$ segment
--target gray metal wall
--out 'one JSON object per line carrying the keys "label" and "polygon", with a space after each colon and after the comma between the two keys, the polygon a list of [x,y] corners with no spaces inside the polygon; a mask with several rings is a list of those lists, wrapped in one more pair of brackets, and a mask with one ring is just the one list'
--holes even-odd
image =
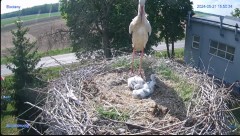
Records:
{"label": "gray metal wall", "polygon": [[[240,80],[240,41],[235,40],[234,31],[231,31],[227,29],[223,29],[224,37],[220,36],[220,28],[216,26],[201,23],[192,21],[191,23],[191,27],[187,29],[186,34],[185,45],[184,58],[185,62],[189,64],[197,67],[202,69],[205,73],[208,69],[208,73],[212,74],[221,79],[224,77],[224,80],[230,83],[232,83],[237,80]],[[228,60],[209,54],[210,42],[210,40],[212,40],[227,44],[231,46],[235,47],[235,53],[233,62],[228,62]],[[200,36],[200,45],[199,49],[196,49],[192,48],[193,35],[197,35]],[[240,37],[238,33],[238,39],[240,40]],[[226,73],[225,71],[226,68]]]}

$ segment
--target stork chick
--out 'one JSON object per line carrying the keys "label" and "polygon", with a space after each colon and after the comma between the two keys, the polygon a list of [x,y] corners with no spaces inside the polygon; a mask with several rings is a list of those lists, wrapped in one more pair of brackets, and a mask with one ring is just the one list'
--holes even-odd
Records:
{"label": "stork chick", "polygon": [[151,26],[148,20],[147,19],[145,11],[145,4],[146,0],[139,0],[138,9],[138,14],[132,21],[129,26],[129,33],[132,34],[132,45],[133,49],[132,60],[131,71],[133,74],[133,66],[135,51],[141,51],[141,55],[139,69],[139,74],[142,76],[141,72],[142,60],[143,55],[145,47],[152,30]]}
{"label": "stork chick", "polygon": [[137,89],[135,88],[139,89],[143,87],[143,85],[145,82],[142,78],[136,75],[137,76],[132,77],[128,79],[128,87],[133,90],[133,89]]}
{"label": "stork chick", "polygon": [[156,77],[153,73],[150,77],[151,79],[152,80],[148,82],[143,85],[143,88],[134,88],[133,92],[132,94],[133,98],[141,99],[145,98],[153,93],[155,88],[156,82]]}

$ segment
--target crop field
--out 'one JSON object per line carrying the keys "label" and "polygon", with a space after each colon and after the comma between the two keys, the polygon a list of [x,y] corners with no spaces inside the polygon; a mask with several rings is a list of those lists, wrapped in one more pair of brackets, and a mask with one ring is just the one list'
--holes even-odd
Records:
{"label": "crop field", "polygon": [[[24,22],[27,21],[35,20],[43,18],[51,17],[56,16],[60,16],[60,12],[56,12],[54,13],[48,14],[50,13],[39,14],[24,16],[21,17],[21,18]],[[6,26],[4,25],[9,25],[14,24],[14,23],[17,19],[17,17],[11,17],[13,18],[1,19],[1,27]]]}
{"label": "crop field", "polygon": [[[61,14],[59,12],[52,14],[52,17],[48,17],[48,14],[43,14],[40,16],[39,14],[39,19],[37,20],[34,19],[34,17],[38,16],[36,15],[28,16],[28,19],[33,19],[28,21],[23,22],[23,26],[29,28],[29,30],[27,34],[26,35],[27,38],[30,38],[30,41],[37,41],[37,46],[40,52],[44,52],[50,50],[63,49],[69,47],[70,47],[70,42],[67,40],[63,40],[63,38],[58,35],[54,40],[54,37],[46,36],[43,35],[54,33],[58,30],[64,29],[65,30],[69,28],[66,25],[66,21],[59,16],[57,15]],[[8,54],[7,48],[11,48],[14,47],[12,41],[12,35],[11,30],[16,30],[16,28],[15,24],[10,24],[12,25],[7,25],[3,27],[1,27],[1,56],[7,56]],[[7,20],[10,22],[11,18]],[[24,20],[24,17],[20,19]],[[26,17],[25,20],[27,19]]]}

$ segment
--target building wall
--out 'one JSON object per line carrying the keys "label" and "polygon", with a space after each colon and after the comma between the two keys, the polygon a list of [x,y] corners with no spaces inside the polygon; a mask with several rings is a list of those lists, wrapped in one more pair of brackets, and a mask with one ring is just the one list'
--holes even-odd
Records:
{"label": "building wall", "polygon": [[[187,29],[186,33],[185,48],[184,56],[185,62],[186,62],[191,65],[199,68],[206,72],[208,71],[208,73],[212,74],[221,79],[224,77],[224,80],[231,83],[237,80],[240,80],[240,41],[237,41],[235,39],[234,31],[231,31],[227,29],[223,29],[224,37],[220,36],[220,28],[216,26],[206,24],[192,21],[191,23],[191,27]],[[235,47],[235,51],[234,58],[233,62],[229,62],[228,60],[213,55],[209,53],[210,44],[210,40],[218,41],[219,42],[224,43],[233,47]],[[200,45],[199,49],[196,49],[192,48],[193,35],[201,36],[200,37]],[[238,33],[238,39],[240,40],[240,37]],[[226,68],[226,73],[225,71]]]}

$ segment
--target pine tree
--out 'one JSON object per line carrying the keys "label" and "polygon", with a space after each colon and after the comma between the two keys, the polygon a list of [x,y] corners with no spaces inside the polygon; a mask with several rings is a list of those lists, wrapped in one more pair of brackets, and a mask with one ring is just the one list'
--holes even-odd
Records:
{"label": "pine tree", "polygon": [[17,91],[24,88],[27,85],[32,85],[36,79],[36,73],[39,72],[40,68],[36,69],[35,69],[37,64],[40,60],[40,56],[37,55],[37,48],[35,48],[36,42],[37,41],[31,42],[30,42],[29,38],[26,38],[25,36],[29,30],[29,28],[23,28],[22,23],[22,22],[19,17],[16,22],[17,30],[15,31],[11,31],[13,35],[13,40],[14,48],[13,48],[9,50],[12,57],[7,59],[14,65],[7,65],[7,66],[14,74],[14,89]]}

